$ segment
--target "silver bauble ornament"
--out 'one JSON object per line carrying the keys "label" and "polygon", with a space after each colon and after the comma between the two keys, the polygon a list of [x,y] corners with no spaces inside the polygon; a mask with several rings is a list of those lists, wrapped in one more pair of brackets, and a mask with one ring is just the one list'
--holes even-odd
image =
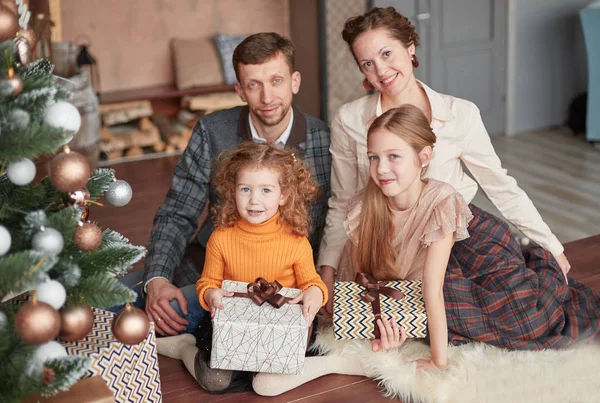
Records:
{"label": "silver bauble ornament", "polygon": [[48,253],[60,254],[63,248],[64,243],[63,238],[61,233],[55,229],[50,227],[46,227],[34,235],[32,239],[32,248],[35,250]]}
{"label": "silver bauble ornament", "polygon": [[14,129],[23,131],[27,129],[30,123],[30,116],[28,112],[20,108],[16,108],[10,112],[8,120],[9,120],[9,125]]}
{"label": "silver bauble ornament", "polygon": [[1,225],[0,226],[0,257],[5,255],[10,249],[12,242],[12,238],[10,233],[7,228]]}
{"label": "silver bauble ornament", "polygon": [[24,158],[23,159],[7,164],[7,175],[9,180],[14,184],[18,186],[23,186],[27,185],[32,182],[35,177],[36,173],[36,167],[34,163],[30,159]]}
{"label": "silver bauble ornament", "polygon": [[105,195],[106,200],[113,206],[121,207],[128,204],[132,198],[132,189],[130,185],[126,182],[122,180],[116,180],[110,184],[107,191]]}
{"label": "silver bauble ornament", "polygon": [[45,282],[38,285],[35,289],[36,297],[39,301],[47,303],[55,309],[58,310],[63,306],[66,300],[66,291],[63,285],[59,281],[55,280],[49,280]]}

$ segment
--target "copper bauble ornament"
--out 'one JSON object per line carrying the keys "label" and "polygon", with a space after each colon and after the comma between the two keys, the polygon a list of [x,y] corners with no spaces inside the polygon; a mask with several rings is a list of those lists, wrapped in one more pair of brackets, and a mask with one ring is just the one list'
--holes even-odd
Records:
{"label": "copper bauble ornament", "polygon": [[144,340],[147,337],[150,325],[148,318],[144,311],[134,307],[130,304],[126,304],[125,308],[118,313],[114,318],[112,324],[112,331],[115,338],[120,342],[124,344],[131,345],[137,344]]}
{"label": "copper bauble ornament", "polygon": [[18,7],[16,4],[15,0],[0,0],[0,5],[5,7],[9,9],[15,16],[18,16]]}
{"label": "copper bauble ornament", "polygon": [[15,329],[20,338],[24,343],[32,345],[40,345],[56,338],[60,330],[60,325],[61,321],[59,313],[53,307],[46,303],[34,300],[21,306],[18,311],[15,317]]}
{"label": "copper bauble ornament", "polygon": [[71,305],[60,310],[61,322],[60,332],[58,337],[62,340],[67,341],[76,341],[85,338],[90,332],[94,323],[94,314],[91,308],[86,305]]}
{"label": "copper bauble ornament", "polygon": [[17,36],[14,40],[17,50],[18,59],[21,64],[26,68],[31,60],[31,48],[29,43],[26,38]]}
{"label": "copper bauble ornament", "polygon": [[92,223],[84,223],[79,225],[76,229],[73,239],[76,245],[83,251],[91,251],[99,247],[102,243],[102,232],[99,227]]}
{"label": "copper bauble ornament", "polygon": [[30,49],[35,49],[35,47],[37,43],[37,37],[34,30],[31,28],[27,28],[29,29],[23,30],[23,29],[17,32],[16,36],[25,38],[27,40]]}
{"label": "copper bauble ornament", "polygon": [[16,14],[3,4],[0,4],[0,42],[8,40],[12,40],[15,36],[19,29],[18,18]]}
{"label": "copper bauble ornament", "polygon": [[90,165],[84,156],[76,152],[72,151],[68,150],[57,155],[50,161],[49,170],[49,175],[51,183],[59,190],[63,192],[73,192],[85,186],[88,182],[91,171]]}

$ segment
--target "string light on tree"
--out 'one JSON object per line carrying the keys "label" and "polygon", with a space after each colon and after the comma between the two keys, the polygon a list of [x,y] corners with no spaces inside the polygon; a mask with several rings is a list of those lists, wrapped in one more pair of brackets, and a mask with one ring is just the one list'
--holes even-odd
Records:
{"label": "string light on tree", "polygon": [[86,158],[77,152],[71,151],[69,147],[65,145],[64,152],[58,154],[51,160],[49,168],[49,175],[51,183],[59,190],[66,193],[73,192],[85,186],[91,173],[91,168]]}
{"label": "string light on tree", "polygon": [[15,75],[14,70],[11,66],[7,71],[7,76],[4,80],[9,83],[9,85],[11,89],[11,95],[14,96],[20,94],[23,88],[23,83],[19,76]]}
{"label": "string light on tree", "polygon": [[92,329],[94,321],[94,314],[91,308],[88,305],[82,304],[80,305],[71,305],[67,306],[60,311],[61,321],[61,327],[59,335],[59,338],[64,341],[75,341],[80,340],[89,334]]}
{"label": "string light on tree", "polygon": [[6,227],[2,225],[0,225],[0,257],[4,256],[10,249],[12,242],[12,238],[10,233]]}
{"label": "string light on tree", "polygon": [[63,144],[69,143],[77,132],[78,132],[81,126],[81,117],[76,107],[69,103],[64,101],[60,101],[59,101],[45,109],[43,120],[48,125],[62,129],[65,140]]}
{"label": "string light on tree", "polygon": [[64,304],[66,300],[66,291],[63,285],[59,281],[55,280],[48,280],[38,285],[35,289],[36,296],[38,301],[44,302],[48,304],[54,308],[54,309],[59,310]]}
{"label": "string light on tree", "polygon": [[39,232],[34,235],[32,239],[32,248],[35,250],[48,253],[60,254],[63,248],[64,244],[63,238],[61,233],[55,229],[50,227],[42,227]]}
{"label": "string light on tree", "polygon": [[110,184],[106,193],[105,192],[105,197],[108,203],[112,205],[117,207],[121,207],[127,205],[131,201],[132,197],[132,188],[126,181],[122,180],[116,180]]}
{"label": "string light on tree", "polygon": [[10,182],[18,186],[23,186],[27,185],[33,181],[35,177],[36,173],[36,167],[34,163],[30,159],[25,158],[8,164],[6,168],[7,176]]}
{"label": "string light on tree", "polygon": [[124,344],[131,345],[137,344],[144,340],[148,333],[150,326],[149,320],[144,311],[134,307],[129,303],[113,318],[112,327],[112,332],[115,338],[120,342]]}
{"label": "string light on tree", "polygon": [[14,323],[15,329],[19,337],[24,343],[32,345],[37,345],[45,343],[56,338],[60,330],[60,315],[53,307],[46,303],[38,301],[34,298],[20,307],[15,317]]}

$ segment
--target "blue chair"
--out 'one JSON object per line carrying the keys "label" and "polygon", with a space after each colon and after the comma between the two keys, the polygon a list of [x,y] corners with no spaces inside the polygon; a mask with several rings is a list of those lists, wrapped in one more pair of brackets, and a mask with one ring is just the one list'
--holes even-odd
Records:
{"label": "blue chair", "polygon": [[589,7],[581,10],[580,14],[584,35],[588,59],[588,99],[587,103],[586,136],[587,140],[593,142],[600,142],[600,7]]}

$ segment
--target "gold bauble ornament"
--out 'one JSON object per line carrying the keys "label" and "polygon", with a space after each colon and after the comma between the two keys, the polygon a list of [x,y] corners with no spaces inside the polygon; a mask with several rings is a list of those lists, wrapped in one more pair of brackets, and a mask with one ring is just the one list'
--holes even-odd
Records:
{"label": "gold bauble ornament", "polygon": [[17,49],[17,53],[19,61],[26,68],[31,60],[31,48],[29,43],[26,38],[17,36],[14,40]]}
{"label": "gold bauble ornament", "polygon": [[86,157],[76,152],[70,151],[67,147],[66,151],[57,155],[50,161],[49,170],[49,175],[51,183],[59,190],[66,193],[75,191],[85,186],[89,179],[91,173],[91,169]]}
{"label": "gold bauble ornament", "polygon": [[35,49],[35,47],[37,43],[37,37],[34,30],[31,27],[25,30],[22,29],[17,32],[16,36],[18,37],[22,37],[26,39],[29,45],[30,49]]}
{"label": "gold bauble ornament", "polygon": [[34,345],[38,345],[43,344],[56,338],[60,330],[61,320],[59,313],[53,307],[46,303],[34,299],[20,307],[15,317],[15,330],[22,341],[27,344]]}
{"label": "gold bauble ornament", "polygon": [[85,223],[77,226],[73,239],[76,245],[83,251],[91,251],[99,247],[102,243],[102,232],[99,227],[92,223]]}
{"label": "gold bauble ornament", "polygon": [[86,305],[70,305],[60,310],[61,322],[60,332],[58,337],[62,340],[67,341],[76,341],[84,338],[91,332],[94,322],[94,314],[91,308]]}
{"label": "gold bauble ornament", "polygon": [[18,17],[11,9],[7,7],[3,4],[0,4],[0,42],[8,40],[12,40],[15,36],[19,29]]}
{"label": "gold bauble ornament", "polygon": [[114,336],[119,342],[129,345],[134,345],[139,343],[144,340],[147,336],[150,326],[149,320],[144,311],[134,307],[130,304],[126,304],[125,308],[118,313],[113,319],[112,326],[112,332]]}
{"label": "gold bauble ornament", "polygon": [[14,74],[14,70],[12,67],[8,69],[8,77],[4,80],[8,82],[12,89],[11,91],[11,95],[14,96],[18,95],[22,90],[23,89],[23,85],[22,81],[19,76],[18,76]]}

